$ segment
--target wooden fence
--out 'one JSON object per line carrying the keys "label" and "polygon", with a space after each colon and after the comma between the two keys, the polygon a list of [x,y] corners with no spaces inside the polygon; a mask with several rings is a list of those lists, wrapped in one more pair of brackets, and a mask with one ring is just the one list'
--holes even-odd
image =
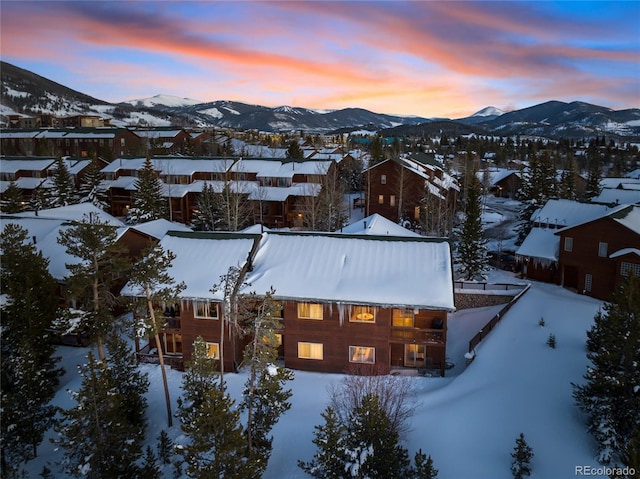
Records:
{"label": "wooden fence", "polygon": [[[474,351],[477,346],[482,340],[482,339],[488,335],[501,319],[508,311],[530,288],[530,284],[525,285],[515,285],[511,285],[513,290],[516,287],[523,288],[521,292],[514,296],[514,298],[509,302],[495,315],[484,326],[469,342],[469,347],[468,351],[472,354],[471,358],[475,355]],[[509,286],[510,285],[499,285],[502,286]],[[498,286],[494,285],[490,284],[490,286]],[[474,288],[478,290],[482,288]],[[479,285],[481,283],[475,283]]]}

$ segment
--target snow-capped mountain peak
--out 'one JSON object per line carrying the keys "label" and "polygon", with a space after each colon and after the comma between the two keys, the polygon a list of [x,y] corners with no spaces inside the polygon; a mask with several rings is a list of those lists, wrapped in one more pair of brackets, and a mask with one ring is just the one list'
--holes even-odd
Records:
{"label": "snow-capped mountain peak", "polygon": [[499,116],[506,112],[498,108],[491,106],[489,106],[484,108],[472,115],[472,117],[480,117],[495,116]]}
{"label": "snow-capped mountain peak", "polygon": [[204,103],[203,101],[169,95],[158,94],[152,97],[131,100],[123,102],[135,106],[143,106],[151,108],[159,106],[163,106],[175,108],[194,105]]}

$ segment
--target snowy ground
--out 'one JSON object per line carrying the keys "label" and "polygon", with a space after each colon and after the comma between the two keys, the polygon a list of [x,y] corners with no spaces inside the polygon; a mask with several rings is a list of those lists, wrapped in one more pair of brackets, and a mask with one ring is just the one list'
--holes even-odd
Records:
{"label": "snowy ground", "polygon": [[[494,314],[494,308],[461,311],[450,319],[448,355],[456,365],[444,378],[411,377],[420,405],[412,421],[413,428],[406,438],[405,444],[411,454],[419,448],[432,455],[441,479],[490,478],[510,478],[510,454],[518,434],[523,431],[534,452],[532,478],[556,478],[573,477],[576,465],[596,466],[594,443],[585,430],[584,419],[572,400],[571,382],[581,382],[586,367],[585,346],[586,334],[601,303],[589,297],[577,295],[553,285],[533,283],[532,288],[509,312],[478,348],[476,360],[466,368],[462,357],[468,341],[483,323]],[[274,428],[274,450],[264,478],[269,479],[301,478],[306,476],[296,465],[298,459],[309,460],[314,452],[313,432],[327,403],[327,386],[341,379],[341,375],[303,372],[297,371],[291,385],[293,406]],[[141,365],[150,376],[148,443],[155,446],[157,435],[167,424],[160,373],[158,366]],[[73,404],[66,390],[80,388],[75,365],[83,361],[88,350],[81,348],[59,347],[66,373],[54,402],[58,406],[69,409]],[[46,441],[39,447],[39,457],[28,465],[32,477],[36,477],[46,463],[55,472],[55,462],[62,456]],[[238,399],[246,376],[242,374],[227,374],[230,393]],[[174,412],[181,385],[181,373],[168,370]],[[168,433],[179,442],[181,435],[177,419]],[[494,271],[491,279],[497,281],[512,279],[509,273]],[[551,332],[556,336],[557,349],[550,349],[545,342]],[[538,324],[540,317],[544,317],[546,325],[542,327]]]}
{"label": "snowy ground", "polygon": [[[587,364],[585,353],[586,333],[602,303],[589,297],[578,295],[554,285],[533,282],[532,287],[478,346],[476,359],[467,368],[464,358],[469,339],[493,316],[499,306],[460,311],[450,316],[448,324],[447,359],[455,364],[445,378],[413,377],[414,390],[420,404],[412,421],[412,428],[404,442],[411,455],[420,448],[433,457],[440,479],[510,479],[511,452],[521,431],[534,451],[532,478],[547,479],[575,477],[575,466],[599,466],[595,460],[595,444],[586,431],[583,417],[573,401],[571,383],[582,383]],[[291,384],[293,405],[274,428],[273,452],[264,479],[307,478],[296,464],[299,459],[309,460],[314,452],[313,438],[314,426],[321,422],[321,414],[328,402],[327,386],[341,379],[341,375],[295,371],[295,380]],[[519,202],[487,196],[484,221],[491,249],[513,249],[514,228]],[[150,377],[148,443],[155,448],[158,432],[168,428],[159,366],[141,365]],[[87,350],[82,348],[60,347],[66,372],[53,404],[65,408],[73,407],[73,402],[66,390],[79,388],[80,382],[76,369],[77,364],[84,362]],[[55,464],[62,456],[47,440],[38,449],[39,457],[29,464],[30,477],[37,477],[44,465],[57,472]],[[173,411],[180,393],[182,373],[168,369]],[[226,375],[230,393],[238,400],[246,377],[242,373]],[[511,273],[492,269],[489,279],[495,282],[512,282],[516,280]],[[176,441],[183,440],[177,419],[168,434]],[[556,336],[557,347],[553,350],[545,344],[551,332]],[[352,220],[361,218],[362,210],[351,210]],[[165,469],[166,477],[173,477],[169,467]],[[545,321],[545,327],[538,326],[541,316]]]}

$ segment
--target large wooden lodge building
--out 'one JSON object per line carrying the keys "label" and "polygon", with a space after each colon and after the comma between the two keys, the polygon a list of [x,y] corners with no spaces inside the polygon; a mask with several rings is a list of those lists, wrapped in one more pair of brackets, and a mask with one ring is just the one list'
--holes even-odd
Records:
{"label": "large wooden lodge building", "polygon": [[[162,332],[163,349],[171,365],[180,368],[191,359],[193,341],[200,335],[209,345],[211,355],[218,358],[222,342],[224,370],[234,370],[241,360],[242,345],[226,334],[221,337],[222,293],[212,288],[232,266],[242,271],[239,283],[251,285],[241,287],[240,294],[254,293],[261,295],[273,288],[275,299],[280,303],[282,324],[280,353],[286,367],[302,370],[339,373],[347,372],[355,365],[368,364],[381,374],[397,369],[434,369],[444,375],[446,351],[447,313],[455,310],[450,247],[446,240],[422,238],[362,235],[269,232],[258,235],[226,233],[169,233],[161,241],[162,246],[176,255],[170,273],[176,282],[184,281],[187,287],[181,294],[179,303],[164,306],[165,326]],[[140,344],[138,354],[144,360],[154,360],[153,345]],[[135,296],[137,292],[125,286],[122,295]]]}

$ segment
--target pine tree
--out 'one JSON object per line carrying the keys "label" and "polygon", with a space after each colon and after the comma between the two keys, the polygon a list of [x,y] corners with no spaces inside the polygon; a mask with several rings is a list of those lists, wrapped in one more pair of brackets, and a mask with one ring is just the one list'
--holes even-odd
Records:
{"label": "pine tree", "polygon": [[170,464],[173,453],[173,449],[174,445],[166,430],[162,430],[158,436],[158,458],[160,459],[161,463],[165,465]]}
{"label": "pine tree", "polygon": [[308,462],[298,461],[298,466],[307,474],[317,479],[340,479],[344,477],[345,473],[345,467],[343,455],[344,451],[343,447],[344,437],[346,429],[333,409],[329,405],[321,415],[324,420],[324,424],[315,426],[314,438],[313,442],[316,446],[316,451],[312,460]]}
{"label": "pine tree", "polygon": [[629,275],[614,294],[611,302],[604,305],[604,312],[599,311],[594,318],[594,326],[587,333],[587,357],[591,363],[584,377],[587,382],[583,385],[574,385],[574,396],[578,405],[588,416],[587,427],[598,443],[599,460],[604,463],[608,463],[619,456],[625,445],[640,434],[640,396],[638,388],[640,384],[640,369],[637,362],[640,357],[640,277]]}
{"label": "pine tree", "polygon": [[438,470],[434,466],[432,458],[423,453],[420,448],[416,453],[414,459],[414,464],[413,468],[409,477],[412,479],[436,479],[438,474]]}
{"label": "pine tree", "polygon": [[100,359],[105,360],[103,341],[111,332],[114,320],[113,309],[116,304],[116,297],[113,291],[116,285],[122,285],[123,279],[130,267],[126,248],[117,242],[118,233],[116,228],[101,220],[99,216],[85,216],[82,220],[69,228],[61,231],[58,241],[76,261],[66,265],[71,274],[67,282],[67,290],[77,301],[81,308],[89,313],[87,325],[92,340],[96,342]]}
{"label": "pine tree", "polygon": [[144,461],[141,468],[140,475],[140,479],[161,479],[161,471],[159,466],[157,462],[157,459],[150,446],[147,446],[145,450]]}
{"label": "pine tree", "polygon": [[142,455],[141,444],[144,434],[143,429],[129,423],[122,406],[124,401],[109,367],[100,361],[96,361],[92,352],[89,352],[87,364],[81,368],[82,384],[78,392],[70,392],[78,404],[69,410],[62,411],[60,420],[56,427],[59,436],[56,441],[64,450],[63,466],[66,472],[75,477],[81,477],[89,479],[113,479],[136,476],[140,472],[136,462]]}
{"label": "pine tree", "polygon": [[53,176],[53,186],[51,189],[51,196],[52,200],[51,207],[67,206],[78,202],[78,195],[73,180],[66,163],[61,157],[57,157],[56,164]]}
{"label": "pine tree", "polygon": [[2,320],[2,333],[0,337],[0,381],[2,385],[0,400],[1,415],[0,430],[2,438],[1,458],[2,476],[16,471],[19,465],[36,456],[36,449],[49,425],[52,416],[51,409],[48,405],[55,393],[62,370],[57,367],[58,358],[54,357],[55,350],[49,339],[46,331],[55,319],[57,306],[56,284],[48,270],[49,261],[27,240],[28,232],[19,226],[7,223],[0,236],[0,278],[1,292],[4,297],[0,309]]}
{"label": "pine tree", "polygon": [[560,182],[558,186],[558,193],[559,197],[563,199],[576,200],[577,196],[576,191],[576,172],[575,161],[571,158],[568,163],[568,167],[561,172]]}
{"label": "pine tree", "polygon": [[146,418],[145,414],[147,407],[146,393],[149,387],[149,380],[146,374],[140,371],[135,354],[125,340],[115,331],[107,340],[107,349],[109,354],[108,363],[110,367],[110,373],[118,392],[122,398],[121,406],[122,412],[129,423],[142,429],[146,428]]}
{"label": "pine tree", "polygon": [[25,207],[21,190],[14,181],[11,181],[2,196],[2,200],[0,202],[0,210],[4,213],[18,213],[24,211]]}
{"label": "pine tree", "polygon": [[399,436],[393,429],[386,413],[380,404],[378,397],[374,395],[368,395],[363,398],[362,404],[354,408],[348,422],[344,450],[346,454],[345,470],[353,477],[362,478],[378,478],[403,477],[410,472],[410,463],[407,450],[399,444]]}
{"label": "pine tree", "polygon": [[482,225],[481,212],[480,183],[474,174],[470,182],[465,213],[465,219],[462,228],[458,244],[457,255],[457,261],[460,265],[459,273],[467,280],[473,280],[482,277],[487,268],[488,264],[486,242]]}
{"label": "pine tree", "polygon": [[161,326],[160,315],[156,313],[155,307],[163,302],[171,304],[185,287],[184,283],[176,284],[168,271],[175,256],[171,251],[165,251],[160,244],[151,244],[143,253],[141,258],[133,268],[130,279],[130,284],[132,288],[138,287],[141,301],[150,316],[138,318],[139,322],[136,332],[138,337],[150,336],[154,337],[159,359],[163,381],[169,426],[172,426],[172,419],[169,390],[167,380],[162,345],[159,334]]}
{"label": "pine tree", "polygon": [[130,210],[127,220],[129,223],[134,224],[165,218],[167,214],[167,201],[162,195],[162,183],[155,171],[153,165],[149,156],[147,155],[143,168],[138,171],[138,176],[134,184],[135,190],[134,195],[133,206]]}
{"label": "pine tree", "polygon": [[518,230],[518,244],[521,244],[529,233],[532,227],[532,216],[536,210],[542,207],[548,199],[557,196],[556,179],[556,172],[552,160],[547,152],[540,159],[537,154],[532,155],[528,169],[524,173],[522,187],[518,196],[523,203],[523,207],[520,212]]}
{"label": "pine tree", "polygon": [[601,184],[602,176],[601,164],[598,157],[594,156],[591,160],[588,175],[587,181],[584,194],[584,198],[588,201],[597,196],[601,194],[602,188]]}
{"label": "pine tree", "polygon": [[193,226],[196,231],[213,231],[221,229],[222,218],[223,214],[221,204],[222,196],[214,190],[213,186],[206,181],[198,198],[197,209],[193,217]]}
{"label": "pine tree", "polygon": [[37,212],[37,211],[54,207],[55,206],[51,191],[49,188],[46,188],[40,184],[33,191],[33,193],[29,201],[29,209]]}
{"label": "pine tree", "polygon": [[102,185],[102,177],[100,163],[95,159],[88,167],[80,185],[79,192],[80,202],[89,202],[101,209],[106,211],[109,205],[109,202],[106,190]]}
{"label": "pine tree", "polygon": [[250,321],[245,324],[245,330],[252,339],[245,349],[243,364],[248,368],[249,375],[243,393],[243,398],[240,408],[247,411],[247,424],[246,428],[248,459],[256,468],[256,477],[260,477],[266,468],[271,452],[273,438],[268,435],[283,413],[290,409],[291,404],[288,400],[292,394],[290,389],[286,391],[283,387],[286,382],[293,379],[293,373],[289,370],[275,366],[278,344],[276,334],[282,328],[276,313],[280,307],[273,298],[274,291],[270,290],[260,299],[253,293],[243,300],[254,309],[255,313]]}
{"label": "pine tree", "polygon": [[370,146],[370,154],[371,156],[369,164],[369,168],[383,161],[385,157],[384,156],[384,151],[382,141],[380,137],[376,136],[373,140]]}
{"label": "pine tree", "polygon": [[290,141],[288,148],[286,152],[286,158],[296,160],[300,160],[304,158],[304,152],[296,139]]}
{"label": "pine tree", "polygon": [[234,402],[227,393],[225,388],[218,385],[219,378],[215,371],[215,360],[208,356],[206,343],[200,336],[194,343],[193,358],[183,378],[183,397],[178,399],[178,415],[181,419],[182,429],[190,441],[182,451],[187,467],[187,474],[191,477],[202,479],[215,478],[244,478],[252,475],[251,466],[245,457],[246,447],[243,428],[240,424],[240,413],[234,406]]}
{"label": "pine tree", "polygon": [[513,459],[511,469],[514,479],[521,479],[531,474],[531,466],[530,464],[533,457],[532,448],[527,443],[522,432],[516,440],[516,445],[511,455]]}

